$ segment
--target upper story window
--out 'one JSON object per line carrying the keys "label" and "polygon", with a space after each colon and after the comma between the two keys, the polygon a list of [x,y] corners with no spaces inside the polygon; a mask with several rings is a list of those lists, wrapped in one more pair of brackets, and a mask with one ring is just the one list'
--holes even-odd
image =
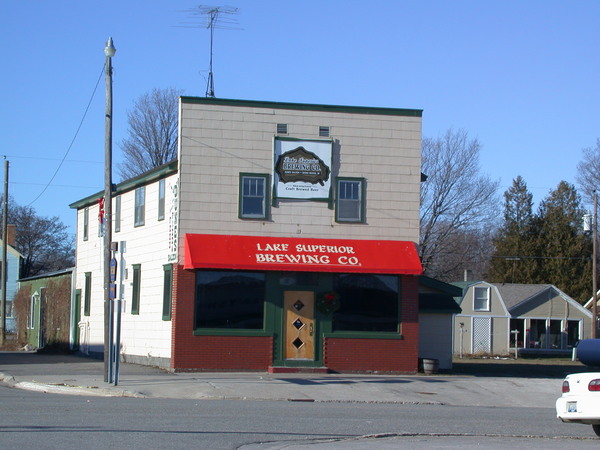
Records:
{"label": "upper story window", "polygon": [[136,227],[145,225],[145,186],[135,189],[135,199],[134,222],[134,226]]}
{"label": "upper story window", "polygon": [[319,126],[319,136],[322,137],[329,137],[330,135],[330,127],[328,126]]}
{"label": "upper story window", "polygon": [[161,179],[159,182],[158,191],[158,219],[159,221],[164,219],[165,217],[165,179]]}
{"label": "upper story window", "polygon": [[86,241],[88,240],[89,232],[89,208],[85,207],[87,208],[84,208],[83,217],[83,240]]}
{"label": "upper story window", "polygon": [[114,222],[114,231],[116,232],[120,232],[121,216],[121,196],[119,195],[115,197],[115,201]]}
{"label": "upper story window", "polygon": [[490,307],[489,288],[487,287],[474,287],[474,311],[490,311]]}
{"label": "upper story window", "polygon": [[364,178],[338,178],[336,185],[336,222],[344,222],[365,223],[365,192],[366,184]]}
{"label": "upper story window", "polygon": [[263,174],[240,174],[239,212],[239,217],[243,219],[264,219],[268,218],[269,212],[269,175]]}

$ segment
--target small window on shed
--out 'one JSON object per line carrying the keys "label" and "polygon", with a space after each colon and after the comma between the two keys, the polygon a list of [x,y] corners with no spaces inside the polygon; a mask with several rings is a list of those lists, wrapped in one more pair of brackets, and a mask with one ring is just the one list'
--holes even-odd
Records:
{"label": "small window on shed", "polygon": [[278,123],[276,129],[277,134],[287,134],[288,132],[288,125],[283,123]]}
{"label": "small window on shed", "polygon": [[328,126],[320,126],[319,129],[319,136],[322,137],[329,137],[330,135],[330,127]]}
{"label": "small window on shed", "polygon": [[490,311],[490,306],[489,287],[474,287],[474,311]]}

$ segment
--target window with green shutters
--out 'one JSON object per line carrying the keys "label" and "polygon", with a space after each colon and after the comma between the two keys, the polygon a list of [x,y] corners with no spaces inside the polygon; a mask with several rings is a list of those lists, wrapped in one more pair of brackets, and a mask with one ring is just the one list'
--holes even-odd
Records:
{"label": "window with green shutters", "polygon": [[364,178],[338,178],[336,185],[336,221],[340,222],[365,223],[365,195],[366,183]]}
{"label": "window with green shutters", "polygon": [[91,304],[91,279],[92,275],[91,272],[86,272],[85,275],[85,280],[84,303],[84,316],[90,316]]}
{"label": "window with green shutters", "polygon": [[136,227],[145,225],[145,187],[141,187],[135,190],[134,220],[134,226]]}
{"label": "window with green shutters", "polygon": [[270,191],[269,187],[270,179],[269,175],[263,174],[254,174],[240,173],[239,212],[240,219],[267,219],[269,216],[269,201]]}
{"label": "window with green shutters", "polygon": [[164,275],[163,278],[163,308],[162,319],[166,321],[172,320],[171,319],[172,289],[172,264],[168,264],[163,266]]}
{"label": "window with green shutters", "polygon": [[141,274],[141,265],[137,264],[132,266],[133,272],[133,288],[132,295],[131,314],[138,315],[140,306],[140,296]]}

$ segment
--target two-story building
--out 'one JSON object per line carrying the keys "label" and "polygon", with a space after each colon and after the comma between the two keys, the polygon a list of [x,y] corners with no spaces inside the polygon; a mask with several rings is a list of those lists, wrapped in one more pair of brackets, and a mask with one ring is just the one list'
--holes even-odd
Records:
{"label": "two-story building", "polygon": [[[121,355],[127,361],[157,365],[177,370],[258,370],[283,371],[302,370],[352,372],[416,372],[418,363],[418,276],[422,271],[418,255],[421,134],[421,110],[357,107],[182,97],[180,101],[178,160],[116,186],[112,208],[113,241],[119,242],[117,296],[122,296]],[[76,289],[81,297],[80,346],[85,352],[99,354],[103,353],[103,313],[102,232],[97,219],[99,193],[71,204],[78,211]]]}

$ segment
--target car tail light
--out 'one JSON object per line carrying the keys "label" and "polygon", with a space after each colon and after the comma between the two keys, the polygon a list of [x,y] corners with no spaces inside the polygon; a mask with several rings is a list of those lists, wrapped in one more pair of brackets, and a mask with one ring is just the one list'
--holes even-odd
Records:
{"label": "car tail light", "polygon": [[591,391],[600,391],[600,379],[595,379],[591,381],[590,382],[588,385],[588,390]]}
{"label": "car tail light", "polygon": [[570,392],[570,388],[569,383],[566,379],[562,384],[562,393],[566,393]]}

